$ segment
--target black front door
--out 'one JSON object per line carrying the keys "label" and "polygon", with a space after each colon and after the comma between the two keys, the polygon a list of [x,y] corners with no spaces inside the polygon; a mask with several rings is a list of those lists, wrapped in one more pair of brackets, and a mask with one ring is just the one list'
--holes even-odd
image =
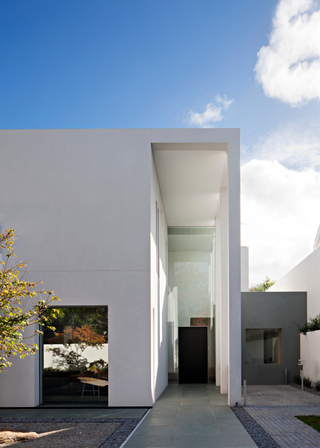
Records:
{"label": "black front door", "polygon": [[208,331],[207,327],[179,327],[178,341],[179,341],[178,357],[179,369],[179,383],[208,383]]}

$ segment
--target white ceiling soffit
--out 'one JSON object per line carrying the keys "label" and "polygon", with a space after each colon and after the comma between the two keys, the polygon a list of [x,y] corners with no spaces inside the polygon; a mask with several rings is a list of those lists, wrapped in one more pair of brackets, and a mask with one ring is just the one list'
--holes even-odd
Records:
{"label": "white ceiling soffit", "polygon": [[152,144],[154,159],[168,226],[210,226],[215,225],[215,220],[219,198],[219,193],[225,165],[227,158],[226,154],[227,144],[200,144],[174,144]]}

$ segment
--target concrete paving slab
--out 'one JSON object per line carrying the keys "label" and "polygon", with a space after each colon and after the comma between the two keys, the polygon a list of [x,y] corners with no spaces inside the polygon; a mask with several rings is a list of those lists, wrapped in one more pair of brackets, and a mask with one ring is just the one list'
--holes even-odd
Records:
{"label": "concrete paving slab", "polygon": [[145,448],[198,448],[255,448],[255,444],[227,404],[227,397],[220,395],[218,388],[211,384],[207,385],[186,385],[170,384],[139,427],[126,443],[124,448],[134,448],[138,447]]}

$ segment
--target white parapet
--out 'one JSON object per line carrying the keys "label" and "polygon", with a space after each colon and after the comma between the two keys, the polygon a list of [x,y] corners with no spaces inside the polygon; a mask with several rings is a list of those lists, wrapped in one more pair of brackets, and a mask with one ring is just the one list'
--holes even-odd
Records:
{"label": "white parapet", "polygon": [[313,382],[320,381],[320,354],[319,350],[320,342],[320,330],[312,332],[309,332],[305,335],[301,334],[300,339],[300,349],[301,351],[300,358],[304,360],[303,370],[304,374],[304,377],[309,377]]}

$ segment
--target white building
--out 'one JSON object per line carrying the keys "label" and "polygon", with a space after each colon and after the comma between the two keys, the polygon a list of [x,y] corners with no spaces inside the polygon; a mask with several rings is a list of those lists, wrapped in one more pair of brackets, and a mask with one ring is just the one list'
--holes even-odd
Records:
{"label": "white building", "polygon": [[296,291],[302,291],[307,292],[307,317],[316,317],[320,312],[320,249],[318,245],[314,251],[294,267],[271,287],[267,292]]}
{"label": "white building", "polygon": [[[61,299],[62,314],[55,333],[46,332],[37,355],[22,360],[15,358],[9,371],[0,375],[0,407],[32,407],[43,403],[84,402],[108,402],[108,406],[152,406],[170,381],[206,381],[215,379],[222,393],[228,395],[230,406],[241,400],[240,190],[240,131],[236,129],[134,129],[128,130],[1,130],[0,229],[15,228],[19,236],[15,252],[21,260],[30,260],[29,279],[44,280],[44,288],[54,289]],[[82,340],[79,331],[89,328],[98,339],[79,354],[84,364],[74,364],[76,343]],[[102,359],[101,370],[92,377],[98,359]],[[73,353],[73,360],[64,361],[68,353]]]}
{"label": "white building", "polygon": [[[307,298],[307,319],[314,318],[320,314],[320,228],[319,226],[313,246],[314,250],[308,256],[295,266],[269,289],[268,292],[297,291],[306,292]],[[309,377],[313,382],[320,381],[320,356],[319,352],[320,336],[320,330],[317,331],[307,332],[306,335],[300,334],[300,359],[304,359],[304,363],[303,369],[305,377]]]}

